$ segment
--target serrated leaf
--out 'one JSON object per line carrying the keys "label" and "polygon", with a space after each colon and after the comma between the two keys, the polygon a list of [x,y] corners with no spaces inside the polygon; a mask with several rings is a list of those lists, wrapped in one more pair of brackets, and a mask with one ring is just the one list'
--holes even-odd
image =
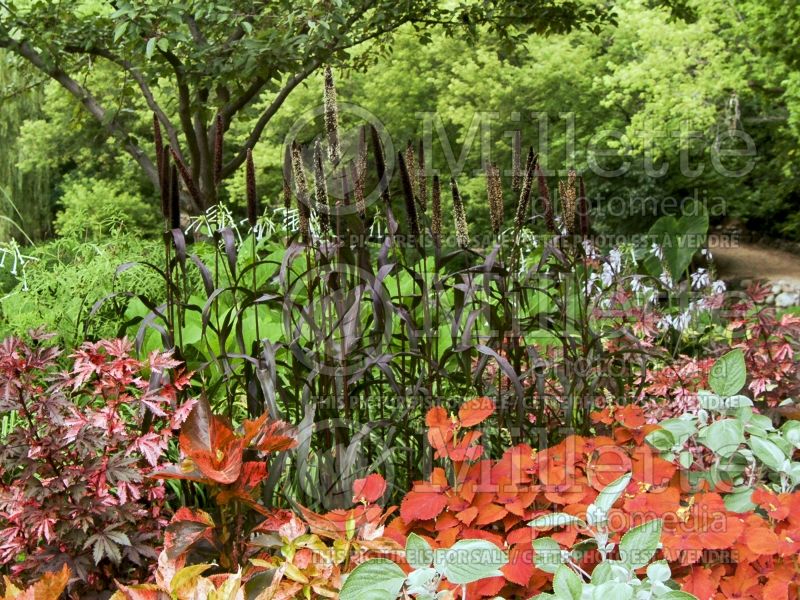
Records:
{"label": "serrated leaf", "polygon": [[432,563],[433,559],[433,552],[430,546],[426,540],[416,534],[412,533],[407,538],[405,547],[406,559],[410,566],[414,569],[428,568]]}
{"label": "serrated leaf", "polygon": [[702,443],[718,455],[725,457],[732,455],[744,441],[744,436],[742,423],[735,419],[725,419],[714,422],[702,431],[701,438]]}
{"label": "serrated leaf", "polygon": [[780,471],[787,458],[785,454],[777,445],[770,441],[756,436],[751,436],[747,442],[756,457],[764,464],[775,471]]}
{"label": "serrated leaf", "polygon": [[533,549],[535,550],[534,561],[537,567],[543,571],[554,574],[563,563],[562,553],[560,545],[553,539],[549,537],[535,539],[532,543]]}
{"label": "serrated leaf", "polygon": [[716,394],[725,397],[732,396],[738,393],[744,385],[746,380],[746,367],[743,350],[737,348],[720,357],[714,364],[709,374],[708,380],[709,385]]}
{"label": "serrated leaf", "polygon": [[356,567],[347,577],[340,593],[340,600],[396,600],[406,578],[405,573],[398,565],[387,559],[370,559]]}
{"label": "serrated leaf", "polygon": [[630,529],[622,538],[619,545],[620,559],[631,568],[636,569],[648,564],[657,551],[664,522],[659,518]]}
{"label": "serrated leaf", "polygon": [[494,544],[485,540],[475,539],[457,541],[445,554],[445,561],[443,573],[449,582],[459,585],[469,584],[482,579],[502,575],[499,569],[508,562],[506,555]]}
{"label": "serrated leaf", "polygon": [[556,571],[553,582],[553,590],[556,596],[561,600],[580,600],[583,586],[580,577],[571,569],[565,565],[560,565]]}
{"label": "serrated leaf", "polygon": [[602,511],[607,514],[615,503],[619,498],[627,487],[631,479],[631,474],[629,473],[620,477],[604,488],[598,495],[594,503]]}

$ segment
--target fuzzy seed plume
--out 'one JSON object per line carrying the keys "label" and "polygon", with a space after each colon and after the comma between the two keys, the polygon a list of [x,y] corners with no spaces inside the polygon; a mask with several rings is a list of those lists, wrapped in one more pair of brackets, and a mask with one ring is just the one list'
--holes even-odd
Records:
{"label": "fuzzy seed plume", "polygon": [[315,209],[319,220],[322,233],[326,234],[330,232],[330,210],[327,187],[324,170],[322,145],[318,139],[315,144],[314,153],[314,163]]}
{"label": "fuzzy seed plume", "polygon": [[408,141],[405,151],[404,157],[411,186],[412,197],[418,202],[417,193],[418,188],[417,179],[417,164],[416,157],[413,145],[411,141]]}
{"label": "fuzzy seed plume", "polygon": [[[413,185],[406,160],[403,154],[398,152],[398,162],[406,209],[410,234],[415,238],[419,237],[420,231],[418,217],[413,191]],[[411,163],[413,169],[414,163]]]}
{"label": "fuzzy seed plume", "polygon": [[286,145],[284,153],[282,189],[284,208],[287,212],[291,208],[292,198],[291,182],[292,176],[292,164],[291,145]]}
{"label": "fuzzy seed plume", "polygon": [[489,204],[490,219],[492,230],[495,235],[499,235],[503,225],[504,215],[504,208],[502,186],[499,167],[495,164],[490,164],[487,168],[487,192]]}
{"label": "fuzzy seed plume", "polygon": [[515,216],[515,228],[518,232],[523,226],[527,220],[527,215],[530,203],[530,198],[535,169],[537,162],[536,154],[531,146],[527,155],[525,171],[522,183],[519,199]]}
{"label": "fuzzy seed plume", "polygon": [[417,172],[418,194],[417,199],[419,203],[420,207],[423,212],[427,210],[427,180],[425,168],[424,142],[420,139],[418,147],[417,160]]}
{"label": "fuzzy seed plume", "polygon": [[214,149],[214,182],[216,186],[220,185],[222,178],[223,150],[224,140],[224,121],[221,113],[217,113],[215,126]]}
{"label": "fuzzy seed plume", "polygon": [[570,234],[576,234],[576,228],[577,196],[575,188],[576,174],[575,169],[570,169],[567,180],[558,182],[559,194],[561,204],[563,221],[567,231]]}
{"label": "fuzzy seed plume", "polygon": [[438,175],[434,175],[432,182],[432,199],[431,232],[435,246],[439,248],[441,243],[442,221],[441,198],[441,189],[440,180]]}
{"label": "fuzzy seed plume", "polygon": [[451,177],[451,189],[454,212],[454,219],[456,234],[456,239],[457,245],[461,248],[465,248],[469,246],[469,237],[468,228],[464,206],[456,180],[457,179]]}
{"label": "fuzzy seed plume", "polygon": [[292,166],[296,189],[296,195],[299,217],[299,225],[302,239],[304,243],[308,244],[311,240],[310,228],[309,223],[310,217],[310,213],[308,188],[304,171],[300,147],[297,142],[293,142],[291,148]]}
{"label": "fuzzy seed plume", "polygon": [[521,188],[522,177],[521,172],[521,131],[515,131],[512,140],[512,191],[519,192]]}
{"label": "fuzzy seed plume", "polygon": [[367,149],[366,130],[365,126],[360,126],[359,131],[356,162],[351,166],[353,180],[356,209],[359,215],[363,220],[366,216],[365,195],[365,184],[367,165]]}
{"label": "fuzzy seed plume", "polygon": [[545,222],[547,229],[552,233],[557,233],[554,215],[548,184],[541,168],[537,164],[536,171],[538,183],[539,195]]}
{"label": "fuzzy seed plume", "polygon": [[257,223],[259,212],[256,184],[255,168],[252,154],[252,150],[248,148],[246,158],[246,185],[247,207],[248,221],[251,227],[255,227]]}
{"label": "fuzzy seed plume", "polygon": [[328,140],[328,152],[329,158],[334,165],[338,165],[341,158],[340,152],[338,114],[337,95],[332,71],[329,65],[324,70],[324,116],[325,124]]}

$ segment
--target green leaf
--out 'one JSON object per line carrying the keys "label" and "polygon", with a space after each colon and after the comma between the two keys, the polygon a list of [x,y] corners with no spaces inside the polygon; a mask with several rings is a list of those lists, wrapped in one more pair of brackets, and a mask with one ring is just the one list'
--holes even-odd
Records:
{"label": "green leaf", "polygon": [[733,512],[740,513],[745,513],[753,510],[757,507],[751,500],[754,489],[751,486],[744,489],[724,495],[724,503],[727,509]]}
{"label": "green leaf", "polygon": [[582,582],[579,576],[570,568],[565,565],[560,565],[556,571],[553,582],[553,590],[556,596],[561,600],[580,600],[582,593]]}
{"label": "green leaf", "polygon": [[154,53],[156,46],[157,39],[155,37],[151,37],[148,41],[146,45],[146,49],[145,53],[147,60],[151,59]]}
{"label": "green leaf", "polygon": [[413,569],[427,568],[432,564],[433,558],[433,552],[430,546],[426,540],[412,532],[407,539],[405,551],[406,555],[406,560]]}
{"label": "green leaf", "polygon": [[400,567],[388,559],[371,559],[359,565],[348,575],[340,592],[340,600],[396,600],[407,576]]}
{"label": "green leaf", "polygon": [[632,600],[634,596],[634,592],[633,588],[630,584],[616,581],[608,581],[601,584],[594,589],[592,595],[592,600]]}
{"label": "green leaf", "polygon": [[732,396],[736,394],[741,390],[745,383],[746,377],[746,368],[743,351],[737,348],[729,352],[717,360],[714,364],[709,375],[708,381],[710,386],[715,393],[724,397]]}
{"label": "green leaf", "polygon": [[682,591],[677,590],[673,590],[661,596],[659,596],[659,600],[699,600],[696,596],[690,593]]}
{"label": "green leaf", "polygon": [[631,479],[631,474],[628,473],[622,476],[604,488],[598,495],[594,503],[595,506],[607,514],[613,505],[618,499],[627,487]]}
{"label": "green leaf", "polygon": [[647,577],[652,582],[667,582],[671,577],[671,570],[667,561],[665,560],[661,560],[650,564],[647,568]]}
{"label": "green leaf", "polygon": [[659,429],[651,432],[645,438],[648,443],[656,449],[662,452],[666,452],[672,449],[676,445],[676,441],[672,433],[665,429]]}
{"label": "green leaf", "polygon": [[702,443],[718,455],[725,457],[732,455],[744,441],[743,427],[740,421],[733,419],[725,419],[715,422],[702,431]]}
{"label": "green leaf", "polygon": [[629,530],[622,538],[619,545],[620,559],[635,570],[649,563],[658,548],[659,543],[664,522],[660,519],[655,519]]}
{"label": "green leaf", "polygon": [[506,555],[494,544],[485,540],[475,539],[459,541],[444,553],[444,564],[441,570],[449,582],[459,585],[469,584],[488,577],[501,576],[500,568],[509,562]]}
{"label": "green leaf", "polygon": [[785,439],[796,448],[800,449],[800,422],[796,421],[788,421],[781,427],[781,431]]}
{"label": "green leaf", "polygon": [[783,451],[775,444],[768,440],[755,436],[751,436],[748,441],[749,446],[757,458],[764,464],[776,472],[781,470],[787,458]]}
{"label": "green leaf", "polygon": [[[688,267],[694,255],[704,244],[709,222],[707,213],[699,211],[692,211],[700,214],[687,214],[678,219],[673,216],[663,216],[656,221],[648,232],[654,242],[661,246],[665,263],[673,280],[677,282]],[[661,263],[655,256],[649,254],[645,261],[645,266],[649,273],[657,277],[662,272]]]}
{"label": "green leaf", "polygon": [[572,515],[565,513],[552,513],[547,515],[543,515],[529,522],[528,525],[533,528],[538,529],[545,529],[573,525],[577,525],[581,527],[585,526],[585,523],[580,519]]}
{"label": "green leaf", "polygon": [[562,552],[560,545],[553,539],[549,537],[535,539],[532,543],[533,549],[535,550],[534,561],[536,565],[539,569],[548,573],[555,573],[560,565],[563,563]]}

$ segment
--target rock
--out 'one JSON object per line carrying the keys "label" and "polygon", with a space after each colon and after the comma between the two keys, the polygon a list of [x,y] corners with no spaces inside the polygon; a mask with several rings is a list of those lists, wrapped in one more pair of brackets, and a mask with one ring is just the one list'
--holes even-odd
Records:
{"label": "rock", "polygon": [[751,286],[753,282],[752,279],[742,279],[739,285],[743,289],[747,289]]}
{"label": "rock", "polygon": [[776,307],[781,308],[787,308],[792,306],[797,305],[800,300],[800,295],[797,293],[786,292],[782,292],[775,297],[775,303]]}
{"label": "rock", "polygon": [[778,283],[776,283],[771,286],[771,292],[776,295],[779,294],[785,290],[781,289],[783,288],[782,284]]}
{"label": "rock", "polygon": [[770,294],[764,299],[763,303],[766,304],[770,305],[774,303],[775,299],[775,295],[774,294]]}

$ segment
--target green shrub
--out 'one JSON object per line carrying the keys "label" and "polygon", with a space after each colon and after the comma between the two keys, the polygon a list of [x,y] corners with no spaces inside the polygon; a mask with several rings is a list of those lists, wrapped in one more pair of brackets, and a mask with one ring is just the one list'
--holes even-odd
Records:
{"label": "green shrub", "polygon": [[98,240],[112,232],[123,231],[136,235],[151,235],[159,230],[158,223],[158,210],[154,202],[149,202],[137,193],[133,192],[122,182],[80,177],[68,179],[62,186],[63,194],[61,198],[62,210],[56,215],[55,230],[61,236],[89,240]]}

